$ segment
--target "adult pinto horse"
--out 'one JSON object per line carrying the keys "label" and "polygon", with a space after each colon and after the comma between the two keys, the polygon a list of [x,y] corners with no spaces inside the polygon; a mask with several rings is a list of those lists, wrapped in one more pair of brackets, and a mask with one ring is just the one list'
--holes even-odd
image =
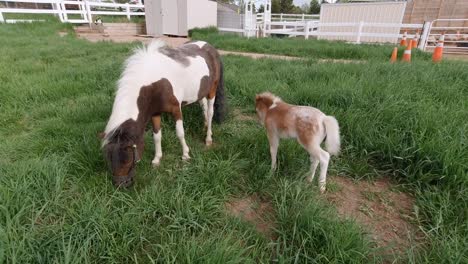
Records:
{"label": "adult pinto horse", "polygon": [[155,146],[155,156],[151,163],[155,166],[159,166],[162,157],[161,140],[162,136],[161,127],[161,113],[171,113],[176,121],[176,132],[183,150],[182,160],[190,159],[189,148],[185,142],[181,107],[195,102],[200,102],[204,114],[206,133],[206,145],[212,145],[212,119],[220,123],[224,117],[224,97],[223,66],[219,55],[216,49],[207,43],[199,41],[187,43],[175,49],[165,46],[164,42],[154,41],[147,46],[137,49],[132,56],[127,59],[124,70],[118,83],[118,87],[111,115],[104,133],[101,134],[106,158],[112,170],[114,185],[127,187],[133,184],[136,164],[142,156],[144,145],[144,132],[147,123],[151,120],[153,127],[153,135]]}

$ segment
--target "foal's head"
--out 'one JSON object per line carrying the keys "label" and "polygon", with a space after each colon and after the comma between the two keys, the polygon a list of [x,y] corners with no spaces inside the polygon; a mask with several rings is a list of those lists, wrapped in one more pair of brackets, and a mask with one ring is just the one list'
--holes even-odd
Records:
{"label": "foal's head", "polygon": [[121,129],[117,129],[109,135],[105,135],[104,147],[105,156],[112,172],[113,182],[114,186],[130,187],[133,183],[135,172],[136,163],[139,162],[143,149],[143,142],[138,140],[134,137],[132,137],[130,133]]}
{"label": "foal's head", "polygon": [[263,125],[265,117],[266,113],[270,107],[279,102],[281,102],[281,99],[273,94],[269,92],[264,92],[256,95],[256,108],[257,116]]}

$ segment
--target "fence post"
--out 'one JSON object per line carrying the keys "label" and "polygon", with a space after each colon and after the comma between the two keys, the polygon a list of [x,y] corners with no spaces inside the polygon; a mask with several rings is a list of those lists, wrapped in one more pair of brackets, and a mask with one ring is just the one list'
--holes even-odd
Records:
{"label": "fence post", "polygon": [[284,20],[283,19],[283,13],[281,13],[280,16],[280,21]]}
{"label": "fence post", "polygon": [[418,48],[423,51],[425,50],[429,34],[432,26],[432,22],[426,21],[425,21],[423,25],[423,32],[422,32]]}
{"label": "fence post", "polygon": [[305,26],[305,39],[308,39],[309,38],[310,24],[309,22],[311,21],[306,21]]}
{"label": "fence post", "polygon": [[358,44],[362,43],[361,42],[361,37],[362,31],[364,24],[363,20],[362,22],[361,20],[358,25],[357,37],[356,42]]}
{"label": "fence post", "polygon": [[302,21],[304,21],[305,17],[303,13],[302,16]]}
{"label": "fence post", "polygon": [[61,1],[59,3],[61,11],[63,17],[63,21],[61,22],[68,22],[68,16],[66,12],[66,8],[65,4]]}
{"label": "fence post", "polygon": [[6,22],[5,21],[1,11],[0,12],[0,23]]}
{"label": "fence post", "polygon": [[61,2],[58,1],[54,3],[55,6],[59,13],[57,14],[59,18],[62,23],[64,22],[64,18],[62,9]]}
{"label": "fence post", "polygon": [[93,22],[92,20],[91,7],[88,1],[85,0],[85,7],[87,19],[90,26]]}
{"label": "fence post", "polygon": [[126,15],[128,20],[130,20],[130,10],[129,3],[126,3]]}

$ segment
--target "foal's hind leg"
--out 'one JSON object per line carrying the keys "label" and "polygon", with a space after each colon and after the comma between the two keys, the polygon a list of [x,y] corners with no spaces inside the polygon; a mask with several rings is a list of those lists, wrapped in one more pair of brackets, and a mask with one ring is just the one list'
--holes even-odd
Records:
{"label": "foal's hind leg", "polygon": [[153,129],[153,136],[155,147],[155,156],[153,160],[152,161],[153,166],[159,166],[162,155],[161,141],[162,137],[161,126],[161,115],[157,115],[152,117]]}
{"label": "foal's hind leg", "polygon": [[311,175],[307,178],[308,182],[312,182],[318,165],[319,163],[320,165],[319,187],[322,194],[325,191],[326,187],[326,175],[328,167],[329,159],[330,156],[328,152],[324,151],[320,146],[320,144],[316,137],[311,133],[299,133],[298,141],[308,152],[310,156],[311,164]]}

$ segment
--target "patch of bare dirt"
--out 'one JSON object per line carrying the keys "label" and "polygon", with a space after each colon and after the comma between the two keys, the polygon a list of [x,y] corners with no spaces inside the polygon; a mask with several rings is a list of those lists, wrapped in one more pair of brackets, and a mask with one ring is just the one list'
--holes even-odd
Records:
{"label": "patch of bare dirt", "polygon": [[66,31],[59,31],[58,33],[60,37],[63,37],[68,35],[68,32]]}
{"label": "patch of bare dirt", "polygon": [[242,121],[253,121],[257,120],[256,116],[255,115],[243,113],[240,109],[234,109],[233,111],[233,115],[235,119]]}
{"label": "patch of bare dirt", "polygon": [[410,246],[413,241],[420,241],[422,236],[418,231],[417,227],[411,223],[414,202],[414,198],[407,194],[402,192],[395,191],[391,182],[387,179],[379,179],[373,182],[361,181],[354,181],[348,178],[340,177],[332,177],[330,182],[336,185],[337,191],[326,193],[326,199],[336,206],[339,214],[344,217],[353,218],[367,230],[379,248],[385,248],[385,253],[396,254],[401,253]]}
{"label": "patch of bare dirt", "polygon": [[275,225],[273,219],[273,207],[271,203],[267,201],[260,199],[256,194],[250,196],[239,198],[233,198],[228,201],[225,205],[226,213],[231,216],[240,218],[244,221],[253,225],[258,232],[262,234],[271,239],[275,239],[273,230]]}

